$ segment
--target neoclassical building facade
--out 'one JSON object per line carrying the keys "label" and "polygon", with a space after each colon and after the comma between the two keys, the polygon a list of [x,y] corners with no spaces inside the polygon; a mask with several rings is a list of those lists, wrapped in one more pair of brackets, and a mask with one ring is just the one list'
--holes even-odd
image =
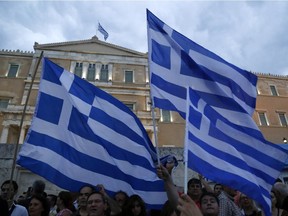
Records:
{"label": "neoclassical building facade", "polygon": [[[78,41],[73,41],[45,44],[34,43],[34,52],[4,50],[0,50],[0,144],[8,145],[17,143],[19,138],[20,145],[24,142],[25,136],[29,128],[35,108],[41,70],[41,61],[38,68],[36,68],[41,52],[48,58],[60,66],[97,86],[117,98],[125,104],[139,117],[152,141],[155,145],[155,135],[157,135],[157,142],[159,147],[183,147],[184,140],[185,122],[177,113],[158,109],[155,110],[155,134],[152,118],[150,95],[148,60],[147,53],[143,53],[99,40],[95,35],[90,39]],[[256,107],[253,118],[267,140],[277,144],[287,142],[288,136],[287,118],[288,108],[288,75],[284,76],[271,75],[267,74],[257,74],[258,78],[257,90],[258,94]],[[36,69],[36,76],[33,84],[31,87],[32,79]],[[25,115],[22,114],[26,103],[26,108]],[[21,118],[24,123],[20,129]]]}

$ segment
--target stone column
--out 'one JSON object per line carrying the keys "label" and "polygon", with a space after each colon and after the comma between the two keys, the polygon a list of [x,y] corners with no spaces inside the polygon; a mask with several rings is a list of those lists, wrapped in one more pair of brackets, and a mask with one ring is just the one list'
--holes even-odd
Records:
{"label": "stone column", "polygon": [[9,125],[4,125],[3,129],[1,134],[0,143],[3,144],[7,143],[9,131]]}
{"label": "stone column", "polygon": [[112,73],[113,65],[112,64],[108,64],[108,80],[109,82],[112,81]]}
{"label": "stone column", "polygon": [[82,67],[83,65],[82,72],[82,78],[86,79],[87,77],[88,70],[89,64],[88,62],[83,62],[83,63]]}

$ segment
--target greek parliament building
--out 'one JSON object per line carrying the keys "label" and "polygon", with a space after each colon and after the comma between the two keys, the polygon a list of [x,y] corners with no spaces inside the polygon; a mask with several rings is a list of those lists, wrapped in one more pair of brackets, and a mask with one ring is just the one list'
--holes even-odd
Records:
{"label": "greek parliament building", "polygon": [[[33,74],[42,51],[46,57],[67,70],[79,76],[116,97],[126,105],[139,117],[152,141],[154,140],[154,134],[151,109],[149,79],[148,60],[147,53],[143,53],[102,41],[95,36],[87,40],[73,41],[45,44],[34,43],[34,52],[0,50],[0,142],[1,146],[0,155],[0,180],[9,179],[16,144],[20,133],[20,144],[22,144],[31,122],[35,107],[41,70],[41,62],[38,68],[35,80],[29,98],[22,128],[19,127],[24,107],[31,84]],[[258,93],[256,109],[253,118],[267,140],[279,144],[287,142],[288,136],[287,118],[288,108],[288,76],[282,76],[262,74],[257,74],[259,78],[257,88]],[[162,151],[166,150],[177,155],[181,162],[181,151],[184,141],[184,132],[185,122],[177,113],[164,110],[156,109],[155,117],[156,121],[156,131],[158,139],[158,144]],[[18,166],[15,172],[15,178],[23,184],[28,186],[31,181],[28,177],[30,172]],[[283,170],[282,177],[288,181],[288,171]]]}

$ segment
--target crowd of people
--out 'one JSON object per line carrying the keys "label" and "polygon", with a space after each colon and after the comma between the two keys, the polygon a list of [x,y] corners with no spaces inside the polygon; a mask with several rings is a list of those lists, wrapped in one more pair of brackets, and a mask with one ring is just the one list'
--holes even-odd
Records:
{"label": "crowd of people", "polygon": [[[166,216],[260,216],[264,215],[260,208],[252,199],[241,193],[229,187],[219,184],[215,184],[213,189],[200,174],[198,178],[193,178],[188,181],[187,188],[187,194],[182,193],[179,187],[175,186],[172,177],[171,173],[177,162],[175,157],[165,159],[164,164],[157,167],[157,176],[163,180],[167,194],[168,199],[160,210],[147,209],[145,203],[141,197],[136,194],[128,196],[127,192],[119,190],[112,197],[107,194],[103,185],[99,184],[95,186],[87,184],[80,188],[78,192],[74,193],[66,191],[61,191],[57,195],[45,193],[45,183],[40,180],[35,180],[24,195],[20,195],[16,200],[16,195],[18,191],[18,185],[16,181],[5,180],[1,186],[0,211],[0,216],[80,216],[153,216],[153,215]],[[288,186],[280,182],[276,182],[271,192],[271,196],[272,216],[288,216]]]}

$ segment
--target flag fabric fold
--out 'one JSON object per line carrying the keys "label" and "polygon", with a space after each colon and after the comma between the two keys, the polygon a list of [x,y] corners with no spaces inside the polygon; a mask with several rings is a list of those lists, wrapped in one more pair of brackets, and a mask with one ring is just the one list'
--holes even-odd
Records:
{"label": "flag fabric fold", "polygon": [[103,184],[110,195],[119,190],[123,190],[130,195],[137,194],[141,196],[147,204],[148,208],[159,208],[167,199],[162,180],[157,177],[154,164],[157,160],[155,149],[140,121],[129,108],[112,96],[86,81],[63,69],[46,58],[43,59],[43,67],[36,108],[32,122],[24,143],[19,153],[17,163],[22,166],[43,177],[60,187],[72,191],[78,191],[85,183],[93,185]]}
{"label": "flag fabric fold", "polygon": [[102,27],[100,23],[98,23],[98,31],[104,36],[104,40],[106,41],[109,35],[107,31]]}
{"label": "flag fabric fold", "polygon": [[150,73],[151,97],[156,107],[167,110],[177,111],[186,121],[186,140],[184,152],[188,152],[188,167],[200,173],[209,179],[236,189],[244,193],[262,205],[265,215],[271,215],[271,204],[270,191],[275,180],[284,166],[288,156],[287,152],[275,144],[266,141],[252,118],[256,102],[256,90],[257,76],[239,68],[229,63],[220,57],[190,40],[167,25],[147,10],[148,32],[148,46]]}

